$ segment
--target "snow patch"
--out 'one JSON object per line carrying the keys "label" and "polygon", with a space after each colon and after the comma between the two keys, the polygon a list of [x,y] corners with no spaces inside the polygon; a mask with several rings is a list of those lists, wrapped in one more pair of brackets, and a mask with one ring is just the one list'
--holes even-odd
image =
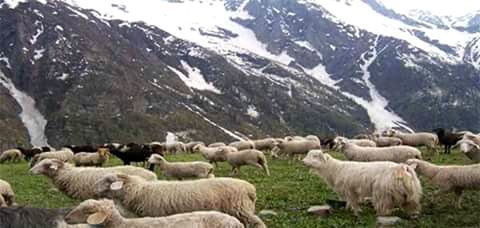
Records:
{"label": "snow patch", "polygon": [[253,118],[258,118],[259,116],[259,114],[255,106],[253,105],[249,105],[247,109],[247,115],[251,116]]}
{"label": "snow patch", "polygon": [[47,121],[41,113],[36,109],[35,104],[35,100],[31,97],[16,88],[11,79],[7,78],[1,71],[0,73],[0,84],[4,86],[10,93],[13,98],[15,99],[22,109],[22,112],[20,113],[20,117],[25,126],[26,127],[30,137],[30,143],[34,146],[48,146],[47,138],[45,134],[45,128],[47,124]]}
{"label": "snow patch", "polygon": [[30,40],[30,42],[33,46],[37,41],[38,37],[44,32],[44,28],[42,23],[40,21],[36,21],[35,24],[36,26],[40,26],[36,31],[36,32]]}
{"label": "snow patch", "polygon": [[33,57],[35,61],[36,61],[42,58],[43,56],[44,51],[45,53],[45,48],[41,48],[43,49],[34,50],[34,55]]}
{"label": "snow patch", "polygon": [[10,69],[11,69],[11,67],[8,57],[4,56],[4,54],[2,53],[0,53],[0,61],[5,63],[6,67]]}
{"label": "snow patch", "polygon": [[201,73],[201,72],[198,68],[192,67],[186,62],[182,60],[181,63],[184,70],[187,71],[188,75],[183,74],[182,72],[170,66],[168,66],[168,68],[178,75],[180,78],[188,87],[193,88],[199,90],[206,90],[219,94],[222,92],[211,83],[207,82]]}
{"label": "snow patch", "polygon": [[70,75],[66,73],[62,73],[62,75],[61,76],[56,78],[58,80],[63,80],[63,81],[67,79],[69,76]]}

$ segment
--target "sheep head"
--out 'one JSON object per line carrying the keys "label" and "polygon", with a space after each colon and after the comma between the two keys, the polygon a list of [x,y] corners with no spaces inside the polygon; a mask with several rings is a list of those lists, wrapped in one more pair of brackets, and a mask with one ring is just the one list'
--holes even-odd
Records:
{"label": "sheep head", "polygon": [[165,158],[163,156],[156,154],[152,154],[148,160],[149,163],[152,164],[162,164],[166,162]]}
{"label": "sheep head", "polygon": [[123,192],[123,187],[124,183],[129,179],[128,175],[117,173],[119,174],[112,174],[106,175],[100,179],[95,183],[95,193],[98,198],[102,198],[102,197],[114,199],[113,198],[121,197]]}
{"label": "sheep head", "polygon": [[453,148],[460,146],[460,150],[465,153],[467,153],[474,149],[479,150],[480,150],[480,146],[476,144],[476,143],[471,140],[467,139],[462,139],[455,144]]}
{"label": "sheep head", "polygon": [[102,224],[106,221],[112,216],[112,212],[116,209],[115,208],[113,201],[108,199],[96,200],[91,199],[85,201],[81,203],[69,213],[65,217],[65,221],[69,224],[81,224],[98,225]]}
{"label": "sheep head", "polygon": [[110,152],[108,148],[105,148],[101,147],[97,149],[97,153],[101,154],[100,155],[100,156],[105,157],[110,155]]}
{"label": "sheep head", "polygon": [[53,176],[57,173],[59,169],[63,168],[65,165],[65,163],[57,159],[44,159],[38,163],[33,167],[30,170],[31,174],[38,175],[42,174],[48,176]]}
{"label": "sheep head", "polygon": [[310,168],[319,168],[331,159],[333,158],[328,154],[324,154],[322,150],[310,150],[306,156],[303,160],[304,165]]}

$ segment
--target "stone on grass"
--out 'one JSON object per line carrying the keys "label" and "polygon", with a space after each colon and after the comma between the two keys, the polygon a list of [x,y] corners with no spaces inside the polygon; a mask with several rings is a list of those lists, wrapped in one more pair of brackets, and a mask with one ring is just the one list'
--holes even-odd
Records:
{"label": "stone on grass", "polygon": [[394,216],[379,216],[381,217],[377,217],[377,225],[381,227],[392,226],[398,224],[402,219],[398,217]]}
{"label": "stone on grass", "polygon": [[261,210],[259,213],[259,215],[264,216],[276,216],[279,214],[275,212],[276,211],[270,210]]}
{"label": "stone on grass", "polygon": [[313,206],[311,207],[306,211],[310,214],[317,215],[321,217],[325,217],[329,216],[332,212],[332,208],[328,205],[324,205],[320,206]]}

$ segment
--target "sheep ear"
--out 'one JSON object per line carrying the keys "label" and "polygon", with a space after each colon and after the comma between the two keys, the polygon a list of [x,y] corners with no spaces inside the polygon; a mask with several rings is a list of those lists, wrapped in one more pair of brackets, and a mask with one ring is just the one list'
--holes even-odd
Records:
{"label": "sheep ear", "polygon": [[117,181],[113,182],[110,186],[110,189],[113,190],[118,190],[122,189],[123,185],[123,181]]}
{"label": "sheep ear", "polygon": [[95,225],[102,224],[105,220],[107,216],[106,216],[105,212],[100,211],[100,212],[95,213],[87,217],[87,223],[91,225]]}
{"label": "sheep ear", "polygon": [[416,170],[416,168],[418,164],[417,163],[413,163],[408,165],[409,166],[414,170]]}

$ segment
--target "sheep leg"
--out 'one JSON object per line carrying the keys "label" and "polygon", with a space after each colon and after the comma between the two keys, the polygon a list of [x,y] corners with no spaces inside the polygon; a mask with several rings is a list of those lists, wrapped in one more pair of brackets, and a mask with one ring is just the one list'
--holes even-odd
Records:
{"label": "sheep leg", "polygon": [[463,193],[462,189],[458,188],[456,190],[455,188],[456,202],[456,208],[460,209],[461,208],[463,207],[461,205],[462,201],[462,191]]}

